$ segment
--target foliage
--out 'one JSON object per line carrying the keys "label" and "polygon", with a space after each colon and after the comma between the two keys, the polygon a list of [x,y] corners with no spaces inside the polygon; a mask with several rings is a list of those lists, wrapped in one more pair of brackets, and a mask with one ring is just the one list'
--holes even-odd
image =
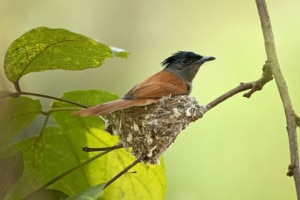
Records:
{"label": "foliage", "polygon": [[98,67],[103,63],[106,58],[117,57],[125,58],[129,55],[126,51],[100,43],[85,36],[62,29],[53,29],[41,27],[29,31],[13,42],[7,51],[4,64],[6,76],[15,87],[17,92],[0,91],[0,127],[1,131],[0,150],[0,174],[2,178],[0,182],[0,199],[7,199],[107,199],[163,199],[166,187],[163,159],[160,166],[147,166],[141,163],[137,165],[111,185],[104,189],[104,184],[135,160],[125,149],[94,153],[86,153],[81,150],[82,146],[97,147],[109,147],[117,144],[118,139],[105,131],[102,119],[97,117],[81,117],[71,113],[78,109],[77,105],[94,105],[118,98],[117,96],[106,91],[94,90],[65,92],[61,98],[52,97],[42,94],[30,93],[30,95],[53,99],[49,109],[43,108],[40,98],[34,99],[23,95],[29,94],[21,91],[19,80],[28,73],[59,69],[68,70],[80,70]]}

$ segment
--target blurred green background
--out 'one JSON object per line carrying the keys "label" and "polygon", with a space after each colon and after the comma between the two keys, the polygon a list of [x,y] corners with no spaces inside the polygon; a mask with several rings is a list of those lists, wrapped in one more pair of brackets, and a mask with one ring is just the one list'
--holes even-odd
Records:
{"label": "blurred green background", "polygon": [[[83,89],[101,89],[108,90],[122,96],[133,85],[161,69],[160,62],[171,54],[179,50],[189,50],[205,55],[215,56],[217,60],[205,64],[194,81],[194,89],[192,93],[202,104],[206,104],[218,96],[242,82],[251,81],[260,77],[262,65],[266,59],[262,34],[255,1],[221,0],[209,1],[197,0],[154,0],[150,1],[140,0],[91,0],[87,1],[73,0],[53,0],[49,1],[37,0],[18,1],[14,0],[1,0],[0,11],[0,60],[2,64],[5,53],[11,42],[28,30],[40,26],[63,28],[89,36],[109,45],[120,47],[131,52],[129,59],[108,59],[101,68],[75,72],[58,71],[28,74],[20,82],[22,90],[59,96],[65,91]],[[287,168],[289,164],[289,149],[287,135],[285,128],[285,119],[280,99],[273,80],[261,92],[255,93],[251,99],[243,98],[241,93],[207,113],[204,118],[190,125],[177,139],[165,155],[168,184],[166,200],[194,200],[202,199],[209,200],[266,199],[279,200],[296,198],[293,179],[286,176]],[[275,36],[279,60],[296,110],[300,115],[300,80],[299,75],[300,70],[298,62],[300,49],[300,1],[294,0],[286,1],[274,0],[267,2]],[[13,90],[12,85],[4,78],[2,66],[0,73],[1,89]]]}

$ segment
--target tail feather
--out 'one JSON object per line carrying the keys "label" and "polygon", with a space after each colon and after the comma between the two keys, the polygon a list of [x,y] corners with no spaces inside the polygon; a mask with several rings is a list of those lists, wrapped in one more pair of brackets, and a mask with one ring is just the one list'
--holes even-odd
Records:
{"label": "tail feather", "polygon": [[84,109],[80,111],[75,112],[75,114],[78,114],[82,116],[95,116],[104,115],[115,111],[124,109],[136,106],[141,106],[150,104],[155,102],[158,100],[152,99],[137,99],[129,100],[119,99],[114,101],[113,101],[98,105]]}

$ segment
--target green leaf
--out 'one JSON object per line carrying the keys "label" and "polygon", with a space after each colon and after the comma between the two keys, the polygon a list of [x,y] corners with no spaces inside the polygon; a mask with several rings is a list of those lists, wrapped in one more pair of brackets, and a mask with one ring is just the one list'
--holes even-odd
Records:
{"label": "green leaf", "polygon": [[39,27],[29,31],[13,42],[9,48],[5,56],[5,61],[4,65],[7,78],[13,83],[17,83],[21,77],[28,73],[49,70],[61,69],[68,70],[79,70],[98,67],[103,63],[106,58],[116,56],[126,58],[128,54],[123,50],[112,48],[104,44],[98,42],[80,34],[77,34],[64,29],[53,29],[45,27]]}
{"label": "green leaf", "polygon": [[[59,127],[50,126],[44,129],[40,137],[41,138],[31,138],[26,141],[19,142],[13,147],[20,149],[23,153],[25,169],[22,177],[10,192],[11,199],[20,199],[43,192],[42,186],[59,175],[75,166],[88,158],[87,154],[81,151],[81,146],[77,146],[71,142],[73,139],[69,140],[69,136],[65,136]],[[79,169],[59,180],[51,186],[51,189],[59,190],[65,194],[72,194],[80,192],[89,187],[89,183],[86,177],[86,171],[83,169]],[[74,135],[74,140],[80,140],[83,138],[75,138],[80,134]]]}
{"label": "green leaf", "polygon": [[[166,185],[166,180],[163,160],[161,159],[160,165],[146,165],[142,163],[137,164],[134,168],[130,169],[128,173],[126,173],[120,178],[105,189],[100,199],[113,199],[136,200],[142,199],[145,200],[161,200],[165,199]],[[109,174],[105,174],[111,178],[131,163],[134,162],[132,158],[130,159],[129,155],[120,157],[117,155],[111,155],[110,159],[102,165],[101,169],[106,171]],[[96,166],[93,171],[97,170]],[[107,164],[107,166],[104,165]]]}
{"label": "green leaf", "polygon": [[[21,179],[15,186],[10,193],[11,199],[20,199],[31,194],[28,196],[34,195],[34,193],[38,193],[43,185],[57,177],[63,173],[75,167],[81,163],[94,156],[96,154],[89,154],[82,151],[82,147],[87,145],[87,140],[85,134],[82,134],[83,130],[73,131],[80,126],[76,126],[69,132],[62,131],[59,127],[48,127],[44,129],[41,138],[30,138],[29,140],[18,143],[15,147],[21,149],[24,156],[25,170]],[[96,178],[100,173],[103,177],[103,171],[98,170],[92,173],[89,171],[89,165],[85,165],[61,178],[49,186],[53,189],[59,190],[65,194],[73,195],[85,190],[95,183],[90,182],[92,176]],[[106,145],[113,145],[117,142],[116,138],[112,138],[109,134],[105,133],[99,140]]]}
{"label": "green leaf", "polygon": [[14,156],[3,158],[0,159],[0,178],[1,176],[0,183],[0,199],[4,199],[8,191],[17,180],[19,180],[22,175],[24,168],[23,162],[23,158],[21,152],[19,152],[14,155]]}
{"label": "green leaf", "polygon": [[[109,92],[101,90],[79,90],[75,91],[65,92],[61,98],[67,100],[81,104],[91,106],[98,104],[104,103],[105,102],[114,100],[119,98],[118,96]],[[60,108],[69,107],[73,107],[75,106],[64,102],[56,101],[55,101],[53,105],[53,108]]]}
{"label": "green leaf", "polygon": [[42,108],[40,100],[34,100],[30,98],[26,97],[20,97],[16,98],[6,98],[0,102],[0,126],[1,134],[0,147],[4,149],[8,144],[11,139],[20,131],[23,129],[31,122],[42,112]]}
{"label": "green leaf", "polygon": [[[24,152],[25,168],[24,176],[11,192],[12,199],[19,199],[33,192],[50,180],[93,156],[93,154],[88,154],[82,151],[82,147],[88,144],[85,133],[87,127],[93,127],[97,129],[103,129],[104,125],[98,117],[83,118],[77,115],[72,115],[70,109],[65,109],[74,106],[70,104],[58,101],[54,101],[52,108],[52,112],[51,116],[56,120],[61,127],[54,127],[52,126],[45,128],[39,138],[31,138],[25,141],[18,142],[13,146]],[[91,186],[87,174],[86,168],[82,168],[77,170],[55,183],[53,187],[67,194],[75,194],[80,192]],[[118,98],[117,96],[107,92],[92,90],[90,91],[75,91],[65,93],[62,98],[80,103],[91,105]],[[117,142],[117,138],[109,136],[100,138],[106,145],[113,145]]]}
{"label": "green leaf", "polygon": [[98,184],[98,185],[91,187],[84,191],[69,198],[67,199],[70,200],[96,200],[100,197],[101,193],[101,192],[98,191],[102,191],[103,188],[105,184]]}

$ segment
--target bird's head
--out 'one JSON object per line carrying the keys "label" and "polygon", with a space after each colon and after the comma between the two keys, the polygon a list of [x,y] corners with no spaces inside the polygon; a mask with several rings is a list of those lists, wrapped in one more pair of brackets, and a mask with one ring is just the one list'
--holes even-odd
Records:
{"label": "bird's head", "polygon": [[183,51],[179,51],[166,59],[161,63],[166,68],[163,70],[167,70],[175,74],[186,81],[189,84],[191,84],[201,65],[207,61],[215,60],[215,57],[207,56],[202,56],[192,52]]}

